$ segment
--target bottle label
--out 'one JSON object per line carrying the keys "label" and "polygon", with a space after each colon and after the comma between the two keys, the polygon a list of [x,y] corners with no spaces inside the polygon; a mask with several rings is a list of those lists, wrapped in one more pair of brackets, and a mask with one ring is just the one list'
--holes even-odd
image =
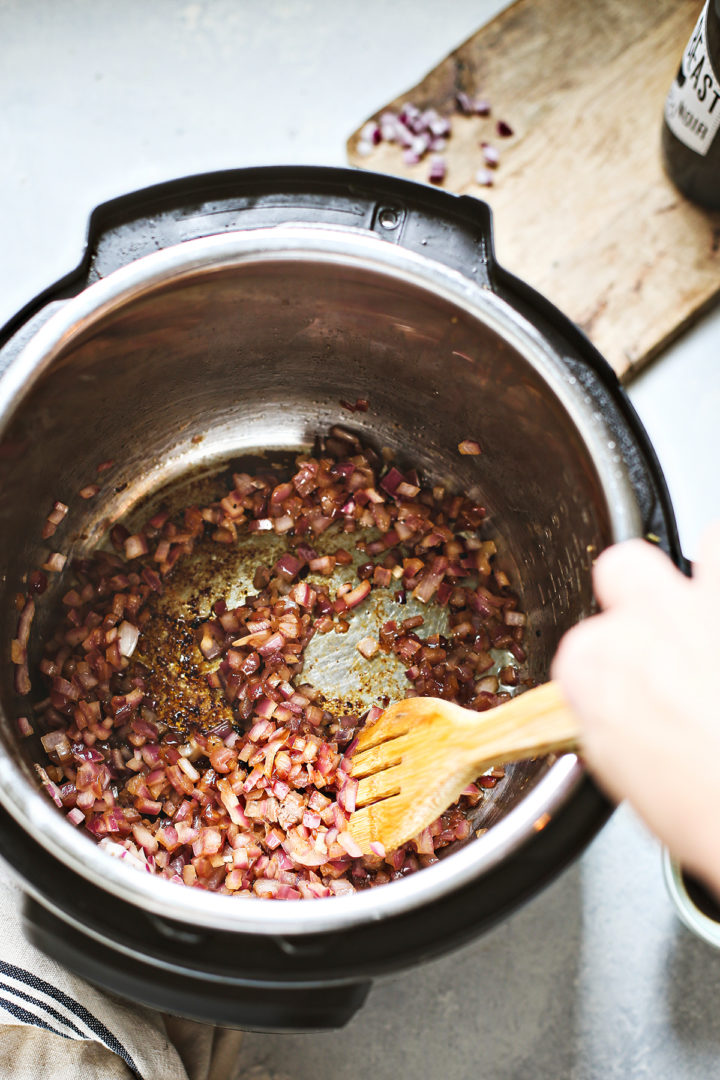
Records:
{"label": "bottle label", "polygon": [[720,80],[710,61],[708,50],[706,26],[709,1],[708,0],[683,55],[679,70],[669,92],[665,106],[665,121],[674,135],[692,150],[703,156],[707,154],[720,127]]}

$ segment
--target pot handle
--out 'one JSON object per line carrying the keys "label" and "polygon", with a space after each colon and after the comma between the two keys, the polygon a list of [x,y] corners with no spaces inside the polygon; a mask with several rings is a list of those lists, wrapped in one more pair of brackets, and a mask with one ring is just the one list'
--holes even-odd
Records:
{"label": "pot handle", "polygon": [[347,168],[304,166],[272,166],[222,171],[183,178],[148,187],[99,205],[90,216],[84,253],[77,267],[37,296],[0,329],[0,369],[11,345],[18,352],[15,336],[33,318],[35,331],[49,316],[49,307],[74,295],[93,282],[147,254],[190,240],[228,231],[300,223],[358,228],[374,232],[387,241],[442,262],[485,287],[492,287],[492,227],[489,207],[477,198],[456,195],[409,180]]}
{"label": "pot handle", "polygon": [[492,287],[492,230],[490,208],[477,198],[453,195],[425,184],[387,175],[346,168],[307,166],[270,166],[222,171],[181,178],[133,192],[99,205],[90,215],[83,257],[74,269],[34,298],[0,330],[0,367],[21,348],[20,334],[33,319],[33,333],[49,317],[53,305],[81,292],[86,286],[145,255],[193,239],[235,230],[299,223],[359,228],[371,231],[390,242],[442,262],[485,287]]}
{"label": "pot handle", "polygon": [[91,215],[88,232],[88,281],[104,276],[140,256],[188,240],[234,230],[302,223],[362,228],[374,232],[386,241],[444,263],[484,286],[490,286],[492,255],[492,227],[489,207],[477,198],[456,196],[424,184],[358,170],[304,166],[251,168],[190,177],[142,190],[101,205]]}

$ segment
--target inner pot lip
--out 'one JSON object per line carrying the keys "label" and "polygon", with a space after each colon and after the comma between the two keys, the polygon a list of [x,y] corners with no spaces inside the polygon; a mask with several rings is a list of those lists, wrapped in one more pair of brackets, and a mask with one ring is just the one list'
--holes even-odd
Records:
{"label": "inner pot lip", "polygon": [[[326,262],[384,276],[441,298],[488,326],[532,363],[578,427],[602,487],[614,542],[642,534],[642,523],[632,487],[619,459],[607,451],[612,436],[601,415],[575,385],[561,359],[537,330],[505,301],[451,269],[358,228],[293,224],[210,236],[186,242],[143,257],[91,285],[64,305],[30,340],[0,380],[0,432],[28,392],[54,360],[95,323],[148,292],[200,274],[279,261]],[[430,867],[401,880],[360,893],[299,904],[268,903],[259,898],[225,896],[183,887],[126,866],[68,823],[23,774],[13,759],[0,747],[0,799],[14,820],[51,854],[75,872],[111,894],[157,915],[211,929],[264,934],[308,934],[337,930],[388,918],[438,899],[487,872],[527,841],[575,792],[586,772],[576,755],[563,755],[518,805],[484,835]]]}

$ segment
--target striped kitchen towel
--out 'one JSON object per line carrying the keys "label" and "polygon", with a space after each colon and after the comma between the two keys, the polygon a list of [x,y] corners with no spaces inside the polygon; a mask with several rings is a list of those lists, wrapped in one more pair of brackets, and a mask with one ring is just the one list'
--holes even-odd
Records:
{"label": "striped kitchen towel", "polygon": [[89,984],[61,967],[27,942],[22,933],[20,912],[21,894],[6,865],[0,859],[0,1077],[4,1080],[243,1080],[239,1053],[242,1033],[171,1017],[143,1006],[130,1004]]}

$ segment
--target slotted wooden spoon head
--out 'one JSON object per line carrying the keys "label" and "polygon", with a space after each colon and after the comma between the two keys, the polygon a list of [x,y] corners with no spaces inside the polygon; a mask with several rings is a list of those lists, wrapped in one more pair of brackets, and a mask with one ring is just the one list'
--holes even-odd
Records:
{"label": "slotted wooden spoon head", "polygon": [[371,844],[379,842],[387,852],[401,846],[435,821],[459,797],[468,785],[489,766],[559,750],[575,749],[578,733],[576,721],[553,682],[525,693],[487,712],[475,712],[436,698],[414,697],[392,704],[374,725],[360,733],[352,762],[351,775],[359,780],[355,812],[350,816],[349,831],[364,853],[372,852]]}
{"label": "slotted wooden spoon head", "polygon": [[[361,733],[353,759],[352,775],[360,780],[356,800],[356,812],[351,816],[349,830],[365,854],[371,851],[370,843],[379,841],[387,851],[393,850],[422,831],[451,805],[479,772],[474,756],[467,760],[459,732],[468,722],[464,710],[438,699],[414,698],[392,704],[371,728]],[[482,714],[474,713],[473,719],[480,721]]]}

